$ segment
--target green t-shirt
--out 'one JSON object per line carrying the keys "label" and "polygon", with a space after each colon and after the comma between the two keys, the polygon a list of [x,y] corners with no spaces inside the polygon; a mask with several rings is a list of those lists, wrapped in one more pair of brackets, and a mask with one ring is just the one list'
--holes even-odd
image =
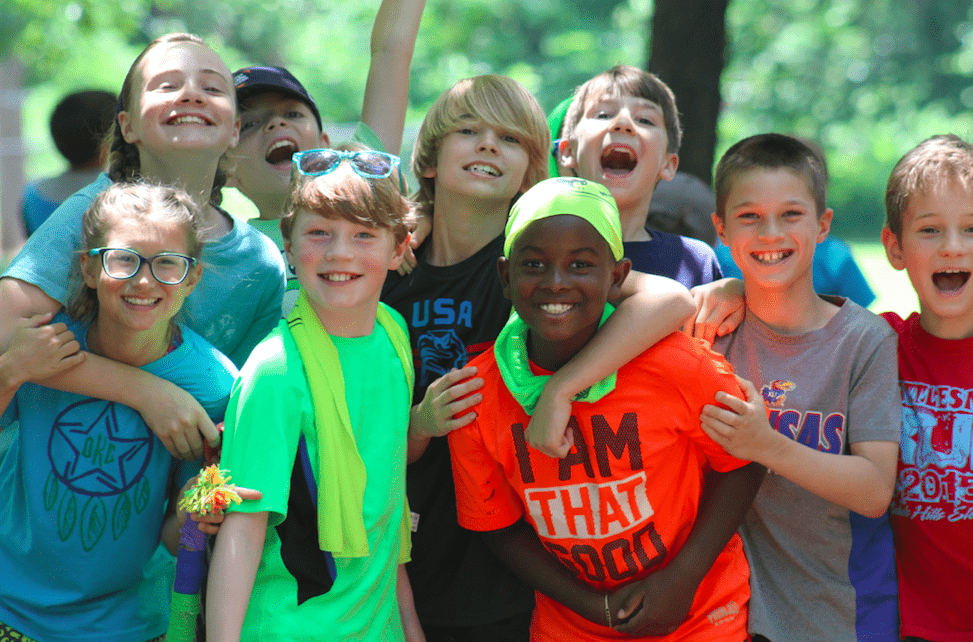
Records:
{"label": "green t-shirt", "polygon": [[409,414],[409,392],[401,363],[385,330],[377,322],[372,335],[356,338],[332,337],[339,354],[346,390],[346,400],[358,448],[365,465],[367,477],[363,510],[370,554],[362,558],[335,558],[337,573],[332,590],[297,605],[297,586],[280,557],[280,540],[275,526],[285,519],[291,479],[300,433],[305,436],[314,477],[319,479],[314,412],[299,354],[284,320],[253,352],[235,385],[227,411],[222,466],[230,470],[235,484],[261,490],[264,498],[232,507],[233,511],[269,512],[268,530],[241,638],[248,641],[351,640],[404,640],[395,591],[405,493],[406,438]]}

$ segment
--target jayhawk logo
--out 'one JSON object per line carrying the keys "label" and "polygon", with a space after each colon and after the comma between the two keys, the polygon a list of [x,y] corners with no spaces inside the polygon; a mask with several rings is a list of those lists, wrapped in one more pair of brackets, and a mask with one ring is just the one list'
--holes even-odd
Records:
{"label": "jayhawk logo", "polygon": [[761,387],[761,393],[769,408],[782,408],[786,400],[786,393],[795,389],[796,385],[792,382],[783,379],[779,379]]}
{"label": "jayhawk logo", "polygon": [[462,368],[467,362],[466,346],[458,337],[453,329],[447,330],[429,331],[419,337],[416,347],[421,364],[419,379],[419,385],[423,386],[427,385],[437,378],[447,373],[454,368]]}

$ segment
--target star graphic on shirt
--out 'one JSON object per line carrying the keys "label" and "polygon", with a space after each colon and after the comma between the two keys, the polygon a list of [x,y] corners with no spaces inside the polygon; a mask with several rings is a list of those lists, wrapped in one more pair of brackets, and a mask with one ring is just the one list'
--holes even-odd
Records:
{"label": "star graphic on shirt", "polygon": [[139,414],[129,407],[102,400],[91,399],[73,404],[59,414],[51,429],[48,453],[54,472],[57,478],[78,494],[100,496],[117,495],[132,487],[143,475],[150,461],[154,445],[153,437]]}

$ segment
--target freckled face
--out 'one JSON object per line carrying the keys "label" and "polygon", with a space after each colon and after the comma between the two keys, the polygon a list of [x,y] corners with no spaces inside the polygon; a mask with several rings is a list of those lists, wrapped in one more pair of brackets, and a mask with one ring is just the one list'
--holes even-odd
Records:
{"label": "freckled face", "polygon": [[326,329],[333,335],[350,337],[367,335],[371,332],[382,287],[388,271],[396,269],[401,261],[407,239],[397,245],[391,230],[369,227],[343,219],[331,219],[309,212],[299,211],[290,238],[285,244],[288,259],[295,268],[298,280]]}
{"label": "freckled face", "polygon": [[667,151],[668,140],[662,108],[647,99],[626,95],[613,96],[603,95],[589,100],[575,129],[572,140],[564,146],[560,161],[561,165],[574,170],[576,176],[603,184],[608,188],[620,209],[637,202],[660,180],[671,180],[678,166],[678,156]]}

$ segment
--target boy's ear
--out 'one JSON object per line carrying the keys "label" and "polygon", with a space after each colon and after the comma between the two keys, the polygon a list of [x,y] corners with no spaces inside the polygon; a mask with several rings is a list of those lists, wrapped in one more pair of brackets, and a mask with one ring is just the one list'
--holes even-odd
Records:
{"label": "boy's ear", "polygon": [[329,135],[326,132],[322,131],[320,137],[320,147],[323,149],[331,148],[331,144]]}
{"label": "boy's ear", "polygon": [[284,239],[284,243],[283,243],[285,254],[286,260],[289,267],[295,265],[294,259],[292,253],[292,244],[290,239]]}
{"label": "boy's ear", "polygon": [[671,181],[676,174],[679,162],[679,154],[666,152],[665,162],[660,169],[657,181],[662,180]]}
{"label": "boy's ear", "polygon": [[724,245],[730,246],[725,237],[725,223],[715,212],[711,214],[711,218],[715,229],[719,238]]}
{"label": "boy's ear", "polygon": [[398,269],[402,262],[406,248],[407,248],[411,239],[411,233],[408,233],[400,243],[395,246],[390,262],[389,267],[390,271]]}
{"label": "boy's ear", "polygon": [[622,286],[625,280],[631,271],[632,265],[631,259],[623,258],[616,263],[612,268],[612,284],[607,299],[613,301],[620,299],[622,294]]}
{"label": "boy's ear", "polygon": [[818,218],[818,226],[819,226],[817,239],[817,243],[823,242],[827,237],[830,231],[830,227],[833,219],[833,210],[829,207]]}
{"label": "boy's ear", "polygon": [[510,292],[510,285],[509,262],[506,258],[501,256],[498,260],[497,265],[498,273],[502,287],[504,297],[509,300],[511,299]]}
{"label": "boy's ear", "polygon": [[885,248],[887,258],[890,264],[894,269],[899,270],[905,269],[905,262],[904,257],[899,240],[893,232],[887,227],[883,227],[881,235],[882,244]]}
{"label": "boy's ear", "polygon": [[574,148],[575,142],[568,139],[561,139],[558,145],[557,164],[560,176],[576,176],[577,160],[577,156]]}

